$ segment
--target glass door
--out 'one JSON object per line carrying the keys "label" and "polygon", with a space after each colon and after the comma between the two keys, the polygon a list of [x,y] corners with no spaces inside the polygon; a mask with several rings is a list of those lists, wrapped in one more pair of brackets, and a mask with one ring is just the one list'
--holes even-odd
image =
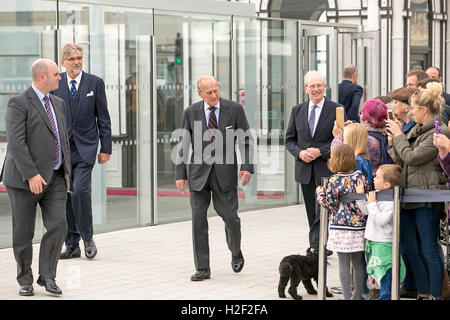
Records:
{"label": "glass door", "polygon": [[[303,75],[307,73],[310,70],[316,70],[325,77],[327,86],[325,96],[333,101],[337,101],[338,97],[338,87],[337,76],[338,72],[337,65],[338,52],[337,45],[337,30],[333,27],[322,27],[303,25],[301,23],[300,36],[302,37],[301,42],[303,45],[302,49],[303,55]],[[307,100],[306,93],[303,92],[303,79],[301,79],[302,86],[299,87],[302,93],[303,101]]]}
{"label": "glass door", "polygon": [[[154,16],[155,62],[155,78],[156,94],[154,106],[156,121],[155,161],[156,169],[155,173],[157,190],[155,204],[157,209],[155,223],[164,223],[189,219],[191,214],[188,192],[182,193],[177,190],[175,183],[175,165],[172,159],[172,153],[178,142],[178,130],[181,126],[184,109],[201,99],[197,92],[197,81],[200,76],[207,74],[215,75],[220,83],[220,96],[226,99],[231,99],[231,89],[230,55],[231,47],[231,17],[189,14],[172,12],[156,11]],[[214,212],[211,205],[209,212]]]}

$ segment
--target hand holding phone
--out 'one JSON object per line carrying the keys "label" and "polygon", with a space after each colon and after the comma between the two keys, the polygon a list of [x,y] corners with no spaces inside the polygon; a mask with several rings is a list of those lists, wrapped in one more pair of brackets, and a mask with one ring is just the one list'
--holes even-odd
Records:
{"label": "hand holding phone", "polygon": [[344,128],[345,124],[345,112],[344,107],[336,107],[336,123],[338,128]]}
{"label": "hand holding phone", "polygon": [[439,125],[439,121],[435,121],[435,126],[436,134],[440,134],[441,133],[440,130]]}
{"label": "hand holding phone", "polygon": [[388,109],[387,111],[388,119],[390,120],[394,120],[393,115],[393,114],[392,110]]}

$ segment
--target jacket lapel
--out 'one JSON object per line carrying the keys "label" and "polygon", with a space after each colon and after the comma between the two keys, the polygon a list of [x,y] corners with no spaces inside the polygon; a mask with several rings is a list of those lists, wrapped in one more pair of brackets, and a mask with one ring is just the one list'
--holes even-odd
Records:
{"label": "jacket lapel", "polygon": [[83,71],[83,72],[80,83],[78,88],[77,95],[79,95],[78,100],[78,105],[76,109],[76,113],[75,115],[74,122],[76,122],[80,113],[80,110],[84,104],[84,100],[86,97],[88,93],[88,91],[90,87],[90,79],[89,74]]}
{"label": "jacket lapel", "polygon": [[228,122],[229,124],[230,112],[229,107],[227,103],[222,99],[220,99],[219,119],[218,122],[218,129],[222,132],[226,131],[225,130],[225,126]]}
{"label": "jacket lapel", "polygon": [[61,133],[65,130],[64,123],[62,116],[62,112],[59,104],[57,105],[52,98],[51,96],[50,99],[50,100],[52,104],[55,114],[57,122],[58,128],[58,132],[60,137],[60,141],[62,138]]}
{"label": "jacket lapel", "polygon": [[38,97],[34,91],[32,87],[30,87],[28,93],[29,100],[32,106],[37,109],[38,113],[40,114],[43,119],[43,120],[53,135],[54,135],[53,130],[51,126],[50,121],[46,112],[43,106]]}
{"label": "jacket lapel", "polygon": [[303,120],[303,126],[307,132],[308,136],[312,138],[312,136],[309,127],[309,120],[308,116],[309,108],[309,100],[304,103],[304,107],[302,111],[301,109],[301,113],[300,115]]}

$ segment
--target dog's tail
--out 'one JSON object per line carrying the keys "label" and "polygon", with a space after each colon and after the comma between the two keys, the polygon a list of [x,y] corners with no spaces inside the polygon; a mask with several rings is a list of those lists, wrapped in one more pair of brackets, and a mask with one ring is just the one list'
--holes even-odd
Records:
{"label": "dog's tail", "polygon": [[285,262],[281,262],[279,268],[279,270],[280,276],[289,277],[292,271],[292,268],[291,264]]}

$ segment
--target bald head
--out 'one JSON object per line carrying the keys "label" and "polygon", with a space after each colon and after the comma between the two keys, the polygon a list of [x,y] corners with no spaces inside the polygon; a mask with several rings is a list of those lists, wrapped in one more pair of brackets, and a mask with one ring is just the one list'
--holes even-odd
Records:
{"label": "bald head", "polygon": [[211,75],[204,75],[200,77],[199,77],[197,81],[197,87],[199,91],[203,91],[202,85],[203,86],[207,84],[216,84],[218,87],[219,83],[215,77]]}
{"label": "bald head", "polygon": [[211,75],[204,75],[199,78],[197,82],[198,93],[201,98],[210,106],[215,106],[218,104],[220,95],[219,92],[219,83],[215,77]]}
{"label": "bald head", "polygon": [[432,66],[425,71],[429,76],[431,78],[437,79],[437,80],[441,81],[442,79],[441,75],[440,74],[440,69],[436,67]]}
{"label": "bald head", "polygon": [[58,88],[59,84],[60,77],[57,65],[52,60],[46,59],[37,59],[33,64],[31,68],[31,74],[33,83],[39,90],[45,94]]}

